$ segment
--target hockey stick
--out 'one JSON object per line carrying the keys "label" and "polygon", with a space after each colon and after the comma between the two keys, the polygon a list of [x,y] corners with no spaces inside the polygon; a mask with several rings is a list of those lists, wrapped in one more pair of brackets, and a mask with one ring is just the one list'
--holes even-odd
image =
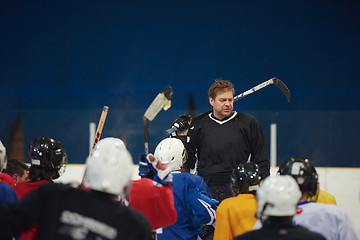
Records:
{"label": "hockey stick", "polygon": [[[290,101],[290,92],[286,85],[279,79],[275,77],[272,78],[246,91],[236,96],[235,96],[233,101],[235,102],[259,90],[271,84],[272,84],[278,87],[282,91],[286,98],[289,103]],[[165,131],[166,134],[169,135],[174,132],[178,130],[178,127],[173,125],[173,126]],[[202,117],[205,115],[207,115],[213,111],[212,109],[211,109],[207,111],[203,113],[194,118],[197,119]]]}
{"label": "hockey stick", "polygon": [[171,86],[167,86],[159,93],[149,106],[144,114],[143,118],[144,138],[145,154],[147,154],[150,152],[149,139],[149,128],[152,121],[161,110],[161,109],[168,110],[171,106],[171,100],[174,94],[173,90]]}
{"label": "hockey stick", "polygon": [[234,102],[238,101],[238,100],[243,98],[265,87],[271,84],[272,84],[278,87],[282,91],[286,98],[289,103],[290,101],[290,92],[286,85],[279,79],[275,77],[272,78],[248,90],[234,97]]}
{"label": "hockey stick", "polygon": [[[109,107],[108,106],[104,106],[101,114],[99,122],[97,128],[93,143],[92,147],[89,153],[89,157],[91,156],[94,148],[98,141],[99,141],[103,128],[107,115]],[[82,181],[80,185],[84,185],[84,183],[86,172],[86,167],[85,165],[85,169]]]}
{"label": "hockey stick", "polygon": [[98,124],[97,129],[93,143],[92,147],[89,154],[89,158],[91,156],[94,148],[97,142],[99,141],[102,131],[107,115],[109,107],[108,106],[104,106],[101,114],[100,119]]}

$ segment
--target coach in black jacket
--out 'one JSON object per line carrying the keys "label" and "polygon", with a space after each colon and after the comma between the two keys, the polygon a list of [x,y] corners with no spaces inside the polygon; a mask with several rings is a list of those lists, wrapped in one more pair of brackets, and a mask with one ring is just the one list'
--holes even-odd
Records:
{"label": "coach in black jacket", "polygon": [[208,90],[209,101],[213,108],[208,114],[203,114],[195,118],[188,132],[188,137],[189,141],[187,145],[188,157],[188,161],[184,164],[185,169],[194,169],[196,161],[198,161],[197,169],[198,173],[205,181],[209,187],[213,198],[217,199],[221,202],[224,199],[232,196],[229,184],[230,182],[230,174],[237,164],[249,161],[256,163],[259,167],[262,179],[270,175],[270,167],[266,144],[263,132],[257,120],[251,114],[233,112],[233,98],[235,92],[232,83],[226,80],[216,80]]}

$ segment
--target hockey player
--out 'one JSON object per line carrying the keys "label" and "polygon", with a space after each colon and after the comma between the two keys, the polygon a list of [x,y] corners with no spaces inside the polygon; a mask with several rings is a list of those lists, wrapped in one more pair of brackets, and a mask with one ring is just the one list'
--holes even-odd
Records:
{"label": "hockey player", "polygon": [[28,176],[29,168],[25,163],[21,162],[16,159],[11,159],[7,161],[7,165],[6,169],[4,169],[0,176],[0,180],[3,181],[3,179],[6,179],[7,183],[14,188],[17,183],[21,182],[26,181],[28,180]]}
{"label": "hockey player", "polygon": [[[0,205],[9,202],[16,202],[19,200],[18,199],[15,192],[12,187],[8,184],[1,181],[0,182]],[[0,173],[2,173],[3,169],[6,168],[7,162],[6,148],[4,146],[0,140]]]}
{"label": "hockey player", "polygon": [[176,138],[166,138],[161,141],[156,148],[154,155],[161,163],[169,166],[171,170],[173,178],[173,183],[172,187],[175,201],[175,207],[177,211],[178,217],[176,222],[168,227],[164,228],[158,230],[158,239],[161,240],[173,239],[171,240],[182,239],[188,239],[186,240],[197,239],[202,235],[201,225],[211,225],[215,223],[215,212],[217,207],[218,201],[211,198],[210,190],[209,189],[201,177],[193,174],[181,172],[183,164],[186,160],[187,154],[182,141]]}
{"label": "hockey player", "polygon": [[315,196],[311,197],[310,201],[312,202],[323,203],[337,205],[335,197],[329,193],[324,191],[319,188],[318,189],[317,194]]}
{"label": "hockey player", "polygon": [[225,80],[217,79],[210,87],[208,92],[209,102],[213,108],[209,114],[202,114],[198,117],[194,118],[188,132],[189,141],[186,147],[189,154],[189,158],[185,165],[186,170],[194,169],[197,161],[198,161],[197,169],[198,175],[202,177],[209,187],[213,197],[221,202],[224,199],[232,196],[229,183],[232,170],[240,163],[244,163],[249,160],[258,164],[260,170],[260,174],[263,179],[270,174],[270,165],[264,135],[258,122],[251,114],[233,112],[233,99],[235,91],[231,82]]}
{"label": "hockey player", "polygon": [[258,206],[256,214],[259,218],[263,217],[263,225],[261,229],[253,231],[250,231],[234,238],[234,240],[248,240],[256,239],[279,240],[283,239],[300,240],[326,240],[323,236],[317,233],[310,231],[303,227],[293,225],[292,220],[296,210],[297,203],[301,195],[299,188],[294,179],[288,176],[270,176],[264,180],[264,181],[257,191],[256,196]]}
{"label": "hockey player", "polygon": [[252,230],[257,220],[255,216],[256,210],[256,199],[255,197],[256,191],[259,187],[261,180],[258,165],[250,161],[249,163],[240,164],[232,171],[230,185],[234,197],[228,198],[221,202],[216,212],[216,226],[214,236],[214,240],[231,240],[236,236]]}
{"label": "hockey player", "polygon": [[[324,236],[328,240],[346,240],[350,239],[354,240],[358,240],[355,231],[349,218],[345,211],[335,205],[319,203],[309,202],[309,199],[317,193],[318,187],[318,175],[313,164],[307,159],[303,157],[292,157],[287,159],[280,164],[278,172],[281,175],[289,175],[293,177],[299,186],[302,193],[298,206],[296,214],[293,219],[294,223],[307,228],[312,231],[319,233]],[[261,223],[257,222],[254,227],[255,230],[261,227]]]}
{"label": "hockey player", "polygon": [[147,154],[139,164],[140,171],[139,173],[142,178],[138,180],[133,181],[131,189],[127,199],[131,207],[138,210],[145,215],[150,223],[153,230],[153,238],[156,239],[156,234],[155,230],[159,228],[166,227],[176,222],[177,214],[174,203],[173,191],[171,187],[172,181],[172,177],[170,173],[170,169],[165,165],[160,168],[155,158],[152,154]]}
{"label": "hockey player", "polygon": [[[65,166],[67,162],[67,156],[64,148],[62,144],[54,139],[50,138],[42,137],[36,137],[31,143],[29,147],[29,153],[31,164],[30,170],[29,172],[28,181],[21,182],[14,187],[15,191],[19,200],[20,200],[27,195],[37,189],[43,184],[52,183],[54,179],[57,179],[65,170]],[[21,240],[30,240],[34,239],[37,227],[33,226],[31,229],[21,234]]]}
{"label": "hockey player", "polygon": [[319,233],[326,237],[327,240],[340,240],[351,239],[355,240],[358,239],[348,215],[340,208],[334,205],[308,202],[308,199],[316,195],[318,188],[318,175],[313,164],[307,159],[303,157],[292,157],[282,162],[279,168],[280,175],[290,175],[295,179],[299,186],[302,193],[302,196],[298,204],[297,213],[294,218],[294,222],[311,230]]}
{"label": "hockey player", "polygon": [[125,196],[131,185],[132,158],[121,139],[108,137],[99,141],[95,147],[92,155],[87,159],[87,170],[85,176],[85,183],[91,190],[87,191],[60,184],[45,184],[22,200],[19,204],[8,205],[0,208],[0,240],[26,229],[36,222],[40,225],[35,239],[63,240],[68,239],[109,239],[116,240],[125,239],[129,240],[136,239],[151,240],[150,226],[145,217],[137,211],[122,205],[116,199],[117,195]]}

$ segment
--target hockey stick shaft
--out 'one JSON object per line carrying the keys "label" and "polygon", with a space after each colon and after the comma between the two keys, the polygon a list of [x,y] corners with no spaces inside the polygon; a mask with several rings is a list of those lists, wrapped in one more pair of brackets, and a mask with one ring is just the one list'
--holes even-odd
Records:
{"label": "hockey stick shaft", "polygon": [[[94,139],[93,144],[90,150],[89,154],[88,158],[89,157],[92,155],[93,151],[94,148],[98,141],[99,141],[103,128],[107,115],[109,108],[108,106],[104,106],[101,114],[97,128]],[[85,170],[83,176],[80,186],[83,186],[85,181],[86,171],[86,167],[85,165]]]}
{"label": "hockey stick shaft", "polygon": [[285,84],[279,79],[275,77],[274,77],[270,79],[240,94],[234,97],[234,102],[238,101],[238,100],[243,98],[265,87],[271,84],[272,84],[280,88],[280,89],[284,94],[288,101],[289,103],[290,101],[290,92]]}
{"label": "hockey stick shaft", "polygon": [[95,135],[92,147],[89,154],[89,158],[92,154],[93,150],[95,146],[99,140],[102,132],[107,115],[109,108],[108,106],[104,106],[101,114],[100,118]]}

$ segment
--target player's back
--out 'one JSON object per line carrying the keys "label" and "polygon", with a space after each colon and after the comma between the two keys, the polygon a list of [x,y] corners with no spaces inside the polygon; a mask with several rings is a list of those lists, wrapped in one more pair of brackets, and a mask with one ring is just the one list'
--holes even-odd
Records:
{"label": "player's back", "polygon": [[[113,201],[110,196],[101,192],[93,191],[86,191],[59,184],[45,184],[22,200],[19,204],[7,206],[7,210],[2,212],[4,219],[1,220],[0,229],[1,234],[14,234],[14,225],[17,232],[27,228],[32,222],[39,222],[39,227],[37,233],[34,239],[53,239],[51,240],[79,239],[150,239],[150,226],[145,217],[139,212],[131,208],[123,206],[118,202]],[[19,221],[19,216],[23,217],[23,221]]]}
{"label": "player's back", "polygon": [[214,224],[217,201],[211,198],[210,192],[206,184],[200,176],[188,173],[173,173],[173,185],[172,185],[176,210],[178,214],[178,218],[176,223],[157,232],[159,240],[172,239],[197,239],[197,237],[201,228],[200,224]]}
{"label": "player's back", "polygon": [[287,225],[282,224],[280,225],[276,223],[272,223],[270,224],[266,224],[260,229],[248,232],[242,235],[235,237],[234,240],[251,240],[255,239],[278,240],[324,240],[325,238],[321,235],[315,232],[310,231],[304,227],[298,226],[294,226],[289,224]]}
{"label": "player's back", "polygon": [[18,200],[18,199],[15,192],[11,186],[5,183],[0,181],[0,204],[2,204],[10,202],[17,202]]}
{"label": "player's back", "polygon": [[317,232],[325,236],[327,240],[331,240],[350,239],[354,240],[358,239],[356,235],[355,231],[349,218],[345,211],[335,205],[318,203],[310,203],[306,201],[298,204],[297,212],[293,219],[293,220],[296,225],[300,225],[312,231]]}
{"label": "player's back", "polygon": [[216,225],[214,237],[214,240],[218,240],[233,239],[233,237],[240,235],[246,232],[251,231],[255,224],[257,220],[255,216],[256,210],[256,200],[254,194],[238,194],[238,196],[225,199],[220,204],[216,212]]}

